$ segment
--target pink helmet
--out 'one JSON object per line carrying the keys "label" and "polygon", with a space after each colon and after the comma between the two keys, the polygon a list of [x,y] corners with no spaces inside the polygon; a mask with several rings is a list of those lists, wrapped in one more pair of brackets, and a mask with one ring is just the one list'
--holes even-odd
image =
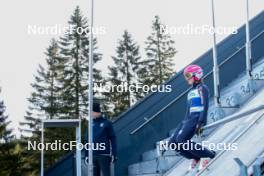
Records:
{"label": "pink helmet", "polygon": [[197,65],[191,65],[187,66],[184,70],[184,76],[188,79],[192,78],[193,77],[195,81],[198,81],[202,79],[203,75],[203,71],[201,67]]}

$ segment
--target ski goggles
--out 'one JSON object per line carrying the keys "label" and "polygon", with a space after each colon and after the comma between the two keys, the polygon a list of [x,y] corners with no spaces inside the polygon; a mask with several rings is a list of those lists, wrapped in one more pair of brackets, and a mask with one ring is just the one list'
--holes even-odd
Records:
{"label": "ski goggles", "polygon": [[189,79],[193,78],[193,74],[186,72],[188,73],[184,73],[184,76],[186,80],[191,80]]}

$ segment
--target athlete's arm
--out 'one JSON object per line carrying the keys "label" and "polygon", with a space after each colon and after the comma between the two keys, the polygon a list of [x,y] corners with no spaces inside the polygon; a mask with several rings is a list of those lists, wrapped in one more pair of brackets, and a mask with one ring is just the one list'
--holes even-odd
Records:
{"label": "athlete's arm", "polygon": [[209,98],[209,94],[208,89],[204,86],[200,86],[202,87],[199,87],[198,91],[201,98],[201,105],[203,108],[203,109],[200,113],[198,121],[198,123],[203,124],[201,125],[206,125],[207,119],[208,106],[209,100],[208,102]]}

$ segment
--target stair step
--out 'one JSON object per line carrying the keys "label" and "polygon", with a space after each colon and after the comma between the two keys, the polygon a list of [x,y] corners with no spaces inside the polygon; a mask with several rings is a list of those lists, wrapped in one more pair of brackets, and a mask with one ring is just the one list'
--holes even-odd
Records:
{"label": "stair step", "polygon": [[162,174],[140,174],[138,175],[132,175],[135,176],[162,176]]}
{"label": "stair step", "polygon": [[176,156],[163,156],[165,157],[160,157],[153,160],[140,162],[141,163],[136,163],[129,166],[128,169],[129,176],[143,175],[146,174],[159,174],[164,173],[174,165],[180,160],[180,157]]}
{"label": "stair step", "polygon": [[[142,156],[142,161],[147,161],[154,160],[159,157],[158,151],[155,149],[148,151],[143,153]],[[178,153],[176,151],[168,150],[169,151],[165,151],[163,155],[164,156],[178,156]]]}
{"label": "stair step", "polygon": [[142,156],[142,161],[148,161],[153,160],[158,157],[158,154],[156,149],[154,149],[143,153]]}
{"label": "stair step", "polygon": [[162,176],[162,174],[140,174],[138,175],[132,175],[135,176]]}
{"label": "stair step", "polygon": [[169,141],[170,137],[164,139],[163,140],[159,141],[156,142],[156,146],[161,142],[162,142],[166,143],[164,142]]}

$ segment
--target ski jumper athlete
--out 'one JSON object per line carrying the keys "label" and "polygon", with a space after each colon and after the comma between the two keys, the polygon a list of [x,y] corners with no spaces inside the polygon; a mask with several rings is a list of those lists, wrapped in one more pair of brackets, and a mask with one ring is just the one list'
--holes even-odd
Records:
{"label": "ski jumper athlete", "polygon": [[[201,128],[206,125],[207,119],[208,103],[209,95],[209,91],[207,87],[202,80],[203,75],[203,71],[201,67],[197,65],[188,65],[184,70],[184,76],[188,84],[192,86],[191,90],[188,92],[187,99],[187,110],[186,115],[184,119],[178,127],[174,134],[169,141],[169,145],[173,143],[173,144],[181,144],[188,143],[195,147],[195,144],[197,148],[191,148],[187,150],[182,147],[178,147],[178,145],[176,150],[183,156],[188,159],[192,159],[191,166],[190,164],[189,170],[195,168],[199,162],[200,164],[199,169],[203,169],[208,163],[210,158],[215,158],[215,152],[211,151],[192,141],[191,142],[191,138],[196,134],[201,134]],[[203,158],[203,160],[200,159]]]}

